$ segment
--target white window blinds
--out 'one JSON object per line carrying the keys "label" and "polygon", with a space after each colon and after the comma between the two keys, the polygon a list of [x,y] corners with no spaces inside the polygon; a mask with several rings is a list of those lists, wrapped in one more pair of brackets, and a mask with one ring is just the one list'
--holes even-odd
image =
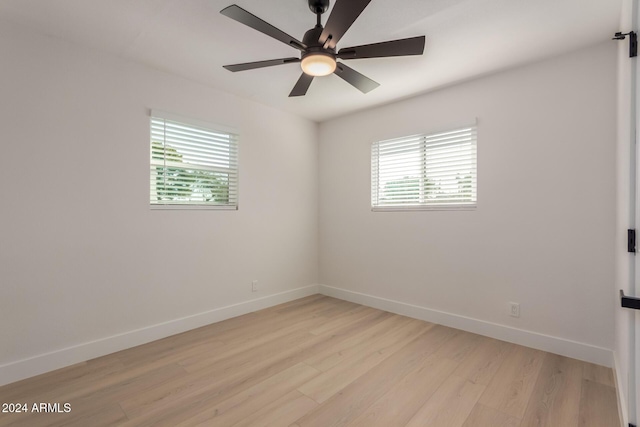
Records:
{"label": "white window blinds", "polygon": [[477,148],[476,125],[449,131],[427,135],[417,135],[372,143],[372,209],[377,210],[441,208],[474,207],[477,201]]}
{"label": "white window blinds", "polygon": [[198,206],[225,209],[237,209],[238,193],[238,156],[237,135],[200,126],[174,121],[159,117],[151,117],[150,202],[152,206]]}

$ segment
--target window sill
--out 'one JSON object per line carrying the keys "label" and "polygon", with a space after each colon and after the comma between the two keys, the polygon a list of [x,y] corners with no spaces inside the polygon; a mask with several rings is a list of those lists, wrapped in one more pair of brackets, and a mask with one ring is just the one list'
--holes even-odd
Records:
{"label": "window sill", "polygon": [[239,206],[232,206],[218,205],[220,206],[212,205],[172,205],[154,204],[149,206],[151,210],[230,210],[237,211]]}
{"label": "window sill", "polygon": [[370,209],[374,212],[387,212],[420,211],[472,211],[477,209],[477,204],[471,205],[423,205],[401,206],[381,206],[373,207]]}

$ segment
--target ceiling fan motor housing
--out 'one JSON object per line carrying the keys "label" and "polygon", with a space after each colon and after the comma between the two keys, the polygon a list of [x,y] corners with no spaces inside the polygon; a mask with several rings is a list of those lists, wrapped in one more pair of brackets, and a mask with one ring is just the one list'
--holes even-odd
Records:
{"label": "ceiling fan motor housing", "polygon": [[331,57],[335,60],[336,56],[335,49],[328,48],[324,48],[319,39],[323,29],[321,26],[316,26],[306,32],[303,38],[303,42],[307,47],[302,54],[301,60],[310,55],[323,55]]}
{"label": "ceiling fan motor housing", "polygon": [[[303,43],[307,46],[302,52],[301,59],[301,65],[304,72],[311,75],[319,76],[324,75],[335,70],[336,62],[336,53],[334,48],[325,48],[319,40],[321,34],[323,30],[322,26],[319,25],[306,32],[303,39]],[[312,63],[317,63],[319,62],[327,66],[322,68],[321,74],[314,74],[308,66]],[[320,57],[326,57],[323,59]]]}
{"label": "ceiling fan motor housing", "polygon": [[335,54],[335,49],[328,48],[324,48],[322,42],[321,44],[319,40],[323,30],[323,26],[316,26],[306,32],[303,38],[303,44],[309,47],[305,51],[305,53],[314,52],[324,52],[330,54],[332,53]]}

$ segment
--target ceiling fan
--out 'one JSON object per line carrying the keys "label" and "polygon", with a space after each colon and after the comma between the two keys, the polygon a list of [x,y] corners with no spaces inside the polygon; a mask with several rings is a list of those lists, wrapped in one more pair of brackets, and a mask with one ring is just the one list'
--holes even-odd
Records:
{"label": "ceiling fan", "polygon": [[336,45],[342,37],[370,2],[372,0],[337,0],[324,28],[321,23],[321,15],[328,10],[330,0],[308,0],[309,8],[317,17],[316,26],[305,33],[302,42],[296,39],[236,5],[231,5],[224,9],[220,13],[301,51],[301,58],[293,57],[229,65],[223,67],[233,72],[291,63],[300,63],[303,72],[288,97],[301,96],[305,95],[314,77],[335,74],[364,93],[374,90],[379,84],[341,62],[337,63],[336,59],[348,60],[352,59],[418,55],[423,54],[426,36],[422,36],[344,48],[337,50]]}

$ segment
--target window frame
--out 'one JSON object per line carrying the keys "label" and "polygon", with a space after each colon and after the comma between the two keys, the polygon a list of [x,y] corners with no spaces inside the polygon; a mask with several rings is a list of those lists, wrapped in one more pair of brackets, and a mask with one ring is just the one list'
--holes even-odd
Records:
{"label": "window frame", "polygon": [[[371,211],[378,212],[423,211],[469,211],[476,210],[478,206],[478,128],[477,119],[470,123],[443,128],[415,134],[378,140],[370,143],[370,201]],[[474,133],[473,144],[473,150],[475,154],[475,200],[470,203],[427,203],[421,202],[417,204],[393,205],[374,205],[374,199],[380,197],[380,188],[374,186],[374,167],[379,170],[379,164],[374,166],[374,150],[382,143],[414,138],[428,138],[437,135],[460,131],[468,128],[472,129]],[[425,139],[420,148],[420,156],[425,158],[427,145]],[[419,185],[421,189],[423,188],[425,181],[421,176]],[[378,185],[381,183],[378,177]],[[419,197],[422,198],[422,191]],[[378,153],[378,162],[380,157]],[[421,175],[425,172],[421,171]]]}
{"label": "window frame", "polygon": [[152,210],[212,210],[237,211],[239,208],[239,189],[240,185],[239,144],[240,135],[238,130],[232,127],[226,126],[203,120],[191,118],[160,110],[150,110],[149,115],[149,136],[148,140],[149,156],[149,163],[150,171],[153,166],[152,157],[153,144],[151,131],[153,119],[159,119],[214,132],[226,134],[233,137],[235,141],[235,160],[236,164],[235,171],[236,178],[235,191],[235,204],[207,204],[187,203],[183,204],[151,203],[152,189],[151,182],[149,188],[149,208]]}

